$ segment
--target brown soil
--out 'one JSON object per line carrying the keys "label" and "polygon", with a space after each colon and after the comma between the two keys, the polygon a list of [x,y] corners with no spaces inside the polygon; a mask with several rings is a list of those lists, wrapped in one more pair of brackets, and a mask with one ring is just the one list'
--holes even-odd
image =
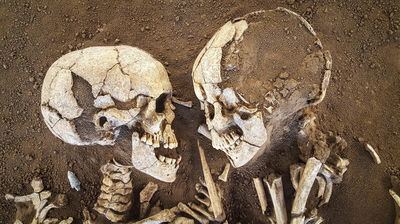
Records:
{"label": "brown soil", "polygon": [[[81,147],[65,144],[52,135],[42,120],[40,112],[40,88],[44,75],[52,62],[69,51],[90,46],[122,44],[141,47],[165,64],[177,97],[196,102],[192,110],[177,106],[176,112],[175,127],[183,157],[177,180],[173,184],[159,183],[160,191],[157,195],[165,207],[172,207],[179,201],[193,201],[194,185],[201,173],[201,169],[195,139],[201,138],[214,173],[220,172],[227,161],[223,154],[211,149],[210,143],[196,133],[197,126],[203,122],[203,117],[193,91],[190,73],[194,59],[214,32],[227,21],[253,11],[281,6],[290,8],[305,17],[314,27],[326,49],[331,50],[334,65],[331,83],[325,100],[318,107],[319,125],[323,131],[331,131],[344,137],[350,145],[345,155],[351,162],[343,182],[335,186],[330,203],[320,210],[327,223],[392,223],[395,215],[394,204],[388,193],[390,186],[390,175],[400,175],[400,154],[399,150],[400,118],[400,1],[299,1],[295,0],[281,1],[260,0],[236,1],[108,1],[12,1],[2,0],[0,4],[0,50],[1,98],[0,192],[22,195],[32,192],[28,182],[35,176],[43,177],[46,188],[54,192],[67,194],[69,203],[65,208],[53,211],[51,215],[62,217],[72,216],[77,220],[81,220],[81,211],[84,206],[92,207],[99,191],[101,174],[98,168],[111,158],[129,156],[129,149],[123,147],[129,139],[129,132],[123,134],[118,145],[111,147]],[[228,219],[230,223],[267,223],[266,218],[261,215],[251,178],[257,175],[263,176],[271,172],[283,173],[287,204],[294,198],[288,176],[288,166],[298,160],[294,139],[289,138],[271,152],[263,155],[255,164],[235,170],[231,175],[226,191]],[[11,223],[15,213],[14,205],[0,196],[0,223]],[[357,140],[360,136],[377,148],[383,163],[376,165]],[[67,170],[74,171],[82,183],[82,191],[78,192],[70,189],[67,179]],[[134,170],[135,198],[137,202],[138,192],[151,179]],[[137,207],[132,213],[133,218],[137,215]]]}

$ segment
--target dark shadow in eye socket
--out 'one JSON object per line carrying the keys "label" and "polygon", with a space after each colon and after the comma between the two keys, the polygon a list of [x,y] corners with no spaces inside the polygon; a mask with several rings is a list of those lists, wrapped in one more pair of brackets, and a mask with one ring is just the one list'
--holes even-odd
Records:
{"label": "dark shadow in eye socket", "polygon": [[241,119],[244,120],[248,120],[251,116],[251,114],[249,113],[241,113],[240,116]]}
{"label": "dark shadow in eye socket", "polygon": [[103,126],[107,121],[107,118],[103,116],[99,118],[99,124],[102,128]]}
{"label": "dark shadow in eye socket", "polygon": [[168,95],[167,93],[164,93],[160,95],[156,100],[156,111],[157,113],[161,113],[164,112],[165,108],[165,105],[164,104],[166,100]]}

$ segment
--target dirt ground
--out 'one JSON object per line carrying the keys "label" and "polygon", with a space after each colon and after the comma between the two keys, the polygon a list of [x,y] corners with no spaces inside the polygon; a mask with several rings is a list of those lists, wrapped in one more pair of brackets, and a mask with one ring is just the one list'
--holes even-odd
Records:
{"label": "dirt ground", "polygon": [[[113,147],[79,147],[65,144],[51,134],[42,119],[39,106],[41,83],[48,68],[56,59],[69,51],[90,46],[123,44],[140,47],[150,53],[164,64],[171,75],[170,79],[178,97],[196,102],[192,110],[177,105],[175,127],[181,147],[183,159],[177,180],[171,184],[161,183],[134,170],[135,197],[148,181],[155,181],[161,186],[158,196],[165,208],[172,207],[179,201],[193,201],[194,185],[201,173],[196,143],[197,138],[201,138],[213,171],[220,172],[227,160],[222,153],[211,149],[210,143],[195,132],[204,119],[193,91],[190,73],[194,59],[215,31],[228,20],[261,9],[271,9],[281,6],[294,10],[306,18],[317,32],[325,47],[330,50],[333,57],[333,66],[332,80],[325,100],[317,107],[319,124],[323,131],[331,131],[344,137],[350,145],[345,154],[351,163],[342,183],[334,186],[333,195],[329,204],[320,210],[327,223],[392,223],[395,216],[394,204],[388,192],[390,185],[390,175],[400,176],[400,29],[400,0],[353,1],[251,0],[234,1],[220,0],[177,1],[173,0],[102,1],[18,1],[0,0],[0,84],[1,88],[0,109],[0,192],[22,195],[31,192],[29,182],[35,176],[42,177],[47,188],[54,192],[67,194],[69,203],[65,208],[53,211],[51,215],[62,217],[72,216],[80,224],[82,207],[92,208],[99,190],[101,177],[99,167],[115,156],[120,159],[125,155],[121,151],[130,152],[119,143]],[[256,164],[232,171],[227,190],[227,210],[229,223],[267,223],[267,218],[261,215],[251,178],[255,176],[275,172],[283,174],[287,204],[294,198],[288,176],[288,166],[298,160],[294,139],[289,138],[259,159]],[[15,212],[14,205],[0,196],[0,223],[12,223]],[[376,165],[358,140],[360,136],[376,148],[382,159],[382,164]],[[82,189],[79,193],[70,188],[66,176],[68,170],[73,170],[82,183]],[[138,216],[135,208],[131,217]]]}

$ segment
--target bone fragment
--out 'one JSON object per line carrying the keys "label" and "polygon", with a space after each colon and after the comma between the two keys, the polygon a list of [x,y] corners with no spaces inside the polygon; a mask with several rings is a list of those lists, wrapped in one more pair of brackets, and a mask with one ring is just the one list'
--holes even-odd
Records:
{"label": "bone fragment", "polygon": [[149,205],[150,205],[150,201],[158,189],[158,185],[152,182],[149,182],[146,186],[140,193],[140,212],[139,216],[141,219],[144,218],[148,211]]}
{"label": "bone fragment", "polygon": [[261,178],[253,178],[253,181],[256,191],[259,201],[262,213],[263,214],[265,214],[267,207],[268,203],[267,202],[267,198],[263,184]]}
{"label": "bone fragment", "polygon": [[197,132],[198,130],[198,134],[199,133],[210,140],[213,138],[211,138],[211,134],[210,132],[205,124],[203,124],[199,126]]}
{"label": "bone fragment", "polygon": [[365,148],[370,154],[376,164],[380,164],[381,162],[381,160],[379,156],[375,150],[370,144],[366,143],[365,146]]}
{"label": "bone fragment", "polygon": [[328,203],[331,197],[333,189],[333,184],[332,180],[326,177],[325,178],[326,183],[325,185],[325,189],[321,200],[318,206],[320,207],[325,204]]}
{"label": "bone fragment", "polygon": [[195,223],[193,219],[191,219],[184,217],[177,217],[177,218],[173,220],[172,224],[193,224]]}
{"label": "bone fragment", "polygon": [[198,212],[207,218],[208,220],[213,221],[214,219],[213,214],[212,214],[204,208],[194,203],[190,202],[189,201],[188,205],[191,209]]}
{"label": "bone fragment", "polygon": [[229,172],[230,168],[230,163],[226,163],[226,164],[222,173],[220,174],[222,175],[219,175],[218,179],[222,181],[227,182]]}
{"label": "bone fragment", "polygon": [[294,164],[290,166],[290,172],[291,180],[293,188],[297,191],[299,182],[304,169],[304,167],[298,164]]}
{"label": "bone fragment", "polygon": [[318,185],[318,190],[317,197],[320,198],[324,195],[326,184],[326,182],[324,178],[320,176],[316,176],[316,178]]}
{"label": "bone fragment", "polygon": [[292,217],[291,224],[298,223],[298,221],[302,219],[298,217],[304,217],[305,208],[307,200],[308,197],[314,182],[319,171],[322,165],[321,161],[320,161],[314,157],[312,157],[308,159],[302,175],[299,184],[293,204],[291,213],[293,218]]}
{"label": "bone fragment", "polygon": [[129,222],[126,224],[154,224],[169,223],[173,221],[176,217],[177,209],[174,207],[170,209],[165,209],[154,215],[142,220],[135,222]]}
{"label": "bone fragment", "polygon": [[264,182],[267,186],[272,200],[276,222],[278,224],[284,224],[288,223],[287,216],[286,206],[285,204],[283,187],[282,180],[281,176],[276,176],[275,174],[271,174],[266,178],[264,178]]}
{"label": "bone fragment", "polygon": [[396,214],[395,223],[393,224],[400,224],[400,196],[396,194],[396,192],[392,189],[390,189],[389,192],[392,197],[393,198],[395,202]]}
{"label": "bone fragment", "polygon": [[67,174],[67,175],[71,188],[75,189],[76,191],[80,191],[80,182],[76,176],[72,171],[68,171]]}
{"label": "bone fragment", "polygon": [[202,224],[208,224],[209,222],[210,221],[206,218],[198,214],[191,209],[185,204],[180,202],[178,205],[179,210],[191,216],[196,219],[196,220]]}
{"label": "bone fragment", "polygon": [[173,96],[172,98],[172,102],[179,105],[189,108],[192,108],[192,101],[183,101]]}
{"label": "bone fragment", "polygon": [[207,186],[208,191],[210,198],[211,203],[211,207],[213,211],[215,220],[219,222],[221,222],[226,219],[225,213],[223,209],[223,205],[221,199],[218,194],[217,189],[217,188],[213,179],[208,165],[206,159],[203,148],[201,147],[199,141],[198,144],[199,151],[205,182]]}

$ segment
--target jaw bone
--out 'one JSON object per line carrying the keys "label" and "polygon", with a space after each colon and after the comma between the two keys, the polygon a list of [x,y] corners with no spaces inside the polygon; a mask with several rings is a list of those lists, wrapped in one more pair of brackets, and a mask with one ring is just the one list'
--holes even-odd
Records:
{"label": "jaw bone", "polygon": [[174,162],[171,158],[167,158],[161,155],[157,158],[153,147],[142,142],[139,137],[138,133],[134,132],[132,135],[132,163],[134,167],[140,171],[145,173],[159,180],[166,182],[171,182],[175,181],[176,177],[176,173],[179,168],[179,159]]}

